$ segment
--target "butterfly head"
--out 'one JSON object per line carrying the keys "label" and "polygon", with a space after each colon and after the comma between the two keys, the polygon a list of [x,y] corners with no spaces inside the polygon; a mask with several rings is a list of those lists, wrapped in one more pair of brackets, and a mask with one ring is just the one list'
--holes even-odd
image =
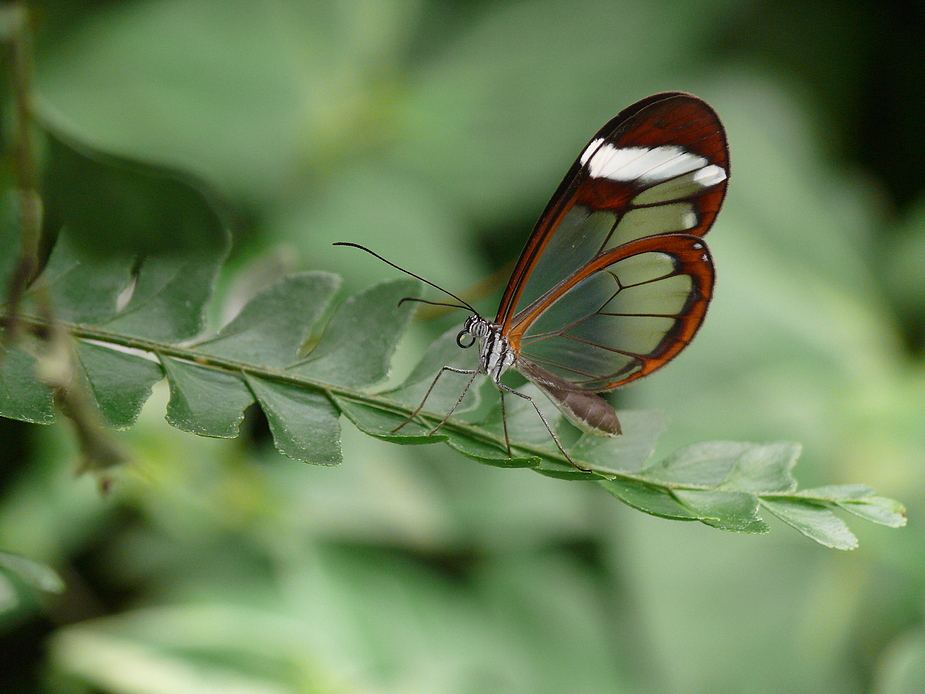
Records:
{"label": "butterfly head", "polygon": [[467,348],[478,342],[479,346],[479,373],[487,374],[497,381],[502,373],[514,363],[516,355],[508,340],[503,334],[500,326],[490,322],[475,313],[467,319],[463,329],[457,336],[457,344],[463,348]]}
{"label": "butterfly head", "polygon": [[490,323],[477,314],[474,314],[467,319],[462,330],[458,334],[456,339],[458,346],[465,349],[470,347],[476,343],[480,338],[484,339],[490,331]]}

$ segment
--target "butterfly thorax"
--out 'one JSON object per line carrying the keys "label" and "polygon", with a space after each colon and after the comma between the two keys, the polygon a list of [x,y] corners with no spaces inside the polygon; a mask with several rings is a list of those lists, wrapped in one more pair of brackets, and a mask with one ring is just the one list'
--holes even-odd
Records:
{"label": "butterfly thorax", "polygon": [[501,326],[492,323],[477,315],[473,315],[468,318],[462,331],[458,337],[457,342],[462,346],[469,346],[462,343],[461,338],[467,335],[477,339],[479,346],[479,357],[478,372],[491,377],[493,381],[498,382],[501,376],[515,361],[516,355],[507,338],[502,332]]}

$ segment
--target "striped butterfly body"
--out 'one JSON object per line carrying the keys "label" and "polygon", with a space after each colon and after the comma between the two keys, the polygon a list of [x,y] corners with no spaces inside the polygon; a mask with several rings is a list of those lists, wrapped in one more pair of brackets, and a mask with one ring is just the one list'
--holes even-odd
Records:
{"label": "striped butterfly body", "polygon": [[[472,374],[459,400],[432,432],[439,429],[459,405],[477,375],[487,375],[499,388],[503,413],[505,392],[530,400],[562,454],[579,469],[587,470],[569,457],[549,423],[532,398],[501,383],[502,374],[513,367],[533,383],[581,430],[604,437],[622,433],[615,410],[597,393],[612,390],[651,373],[671,360],[689,343],[703,321],[713,289],[714,269],[703,235],[709,230],[723,202],[730,171],[726,135],[716,113],[701,99],[678,92],[655,94],[629,107],[602,128],[580,154],[541,215],[511,275],[494,321],[486,320],[455,295],[445,292],[474,312],[456,339],[461,348],[479,344],[479,367],[468,371],[445,366],[436,376],[420,406],[405,423],[417,416],[444,371]],[[511,455],[505,421],[505,438]]]}

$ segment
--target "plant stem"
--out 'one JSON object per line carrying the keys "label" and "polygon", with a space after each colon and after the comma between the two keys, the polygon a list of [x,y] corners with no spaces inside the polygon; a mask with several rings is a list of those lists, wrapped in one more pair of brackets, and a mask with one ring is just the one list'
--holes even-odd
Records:
{"label": "plant stem", "polygon": [[[29,15],[23,2],[17,1],[0,8],[0,34],[8,50],[8,70],[12,85],[15,123],[11,147],[12,175],[16,188],[20,226],[20,254],[6,290],[6,310],[0,318],[3,342],[8,345],[15,344],[23,335],[27,322],[21,311],[22,302],[30,285],[35,308],[41,318],[41,326],[38,330],[34,320],[29,327],[41,339],[37,351],[37,374],[53,393],[56,404],[71,422],[83,457],[80,471],[91,470],[99,472],[124,461],[128,457],[101,424],[99,414],[75,377],[76,357],[73,344],[64,326],[56,320],[48,286],[44,281],[34,282],[38,274],[43,217],[38,164],[34,137],[33,88],[33,70]],[[102,475],[100,481],[104,491],[110,481]]]}

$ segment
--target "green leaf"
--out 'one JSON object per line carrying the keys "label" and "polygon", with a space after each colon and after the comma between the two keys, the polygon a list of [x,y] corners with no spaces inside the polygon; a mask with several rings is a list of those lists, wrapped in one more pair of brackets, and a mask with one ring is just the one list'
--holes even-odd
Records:
{"label": "green leaf", "polygon": [[795,488],[796,484],[790,473],[800,450],[797,444],[783,443],[760,445],[732,442],[712,442],[692,445],[678,451],[643,471],[646,479],[670,484],[696,485],[751,492],[783,492]]}
{"label": "green leaf", "polygon": [[641,470],[645,462],[650,457],[659,437],[667,427],[667,420],[663,415],[653,412],[629,411],[619,411],[618,415],[624,432],[621,436],[610,438],[599,437],[588,434],[583,435],[571,450],[580,458],[594,464],[596,469],[617,472],[636,472]]}
{"label": "green leaf", "polygon": [[432,425],[423,424],[417,420],[406,423],[398,432],[393,430],[405,422],[407,416],[380,409],[347,398],[334,396],[334,401],[343,413],[363,432],[384,440],[408,444],[430,444],[446,442],[453,448],[464,455],[480,462],[502,467],[532,467],[538,464],[538,457],[521,457],[509,458],[504,448],[503,440],[487,432],[486,440],[457,434],[450,426],[431,435]]}
{"label": "green leaf", "polygon": [[167,375],[170,388],[170,398],[167,409],[167,422],[182,430],[199,435],[222,438],[236,438],[246,408],[255,400],[241,376],[161,355],[161,362]]}
{"label": "green leaf", "polygon": [[769,532],[770,528],[757,516],[758,500],[753,494],[720,490],[700,490],[678,489],[672,493],[680,503],[694,512],[701,521],[708,525],[728,531],[761,534]]}
{"label": "green leaf", "polygon": [[415,288],[407,281],[382,284],[346,300],[335,312],[309,359],[290,369],[282,368],[330,299],[335,283],[329,275],[310,273],[287,278],[259,293],[234,320],[212,338],[191,346],[117,333],[108,328],[71,324],[91,389],[110,423],[128,425],[160,374],[155,365],[131,351],[140,349],[159,357],[171,389],[167,418],[173,426],[205,436],[235,437],[245,408],[256,399],[267,417],[277,448],[292,458],[325,466],[341,463],[339,417],[342,412],[363,431],[383,439],[412,444],[445,442],[461,454],[486,464],[505,467],[530,467],[545,475],[570,479],[596,479],[615,497],[636,508],[661,517],[698,521],[729,531],[764,534],[769,528],[756,514],[760,503],[815,540],[832,547],[851,548],[854,537],[826,506],[841,506],[861,517],[894,526],[902,523],[902,506],[879,497],[862,484],[796,492],[791,470],[800,448],[788,443],[764,445],[718,442],[689,446],[652,465],[644,465],[665,423],[661,417],[648,413],[620,412],[625,434],[605,440],[580,434],[560,418],[553,404],[530,385],[523,389],[541,409],[573,460],[596,471],[592,473],[575,468],[558,450],[531,402],[512,396],[506,399],[512,458],[508,455],[498,405],[478,424],[453,416],[432,436],[430,432],[460,396],[459,383],[431,395],[426,407],[441,406],[443,411],[424,410],[418,418],[403,425],[433,380],[427,372],[437,364],[474,355],[455,347],[453,330],[433,344],[404,386],[373,395],[358,388],[383,377],[406,316],[396,302]]}
{"label": "green leaf", "polygon": [[59,234],[43,273],[43,281],[48,284],[56,312],[62,320],[99,325],[117,314],[117,303],[120,295],[132,283],[132,274],[135,261],[134,257],[121,255],[101,257],[91,255],[75,243],[70,233],[63,231]]}
{"label": "green leaf", "polygon": [[843,485],[829,485],[802,490],[794,492],[790,496],[829,501],[834,502],[850,500],[862,500],[875,495],[875,490],[864,484],[845,484]]}
{"label": "green leaf", "polygon": [[[85,153],[56,140],[52,145],[52,191],[67,198],[52,208],[49,225],[68,223],[58,234],[43,275],[67,331],[78,341],[77,354],[86,388],[111,426],[123,428],[133,424],[154,383],[166,375],[170,391],[166,420],[175,427],[204,436],[236,437],[245,409],[256,400],[265,415],[278,450],[295,459],[321,465],[340,464],[340,413],[369,435],[403,444],[443,443],[478,462],[501,467],[529,467],[546,476],[599,482],[610,494],[636,508],[661,517],[698,521],[729,531],[764,534],[769,528],[758,515],[759,504],[812,538],[831,547],[851,548],[855,538],[830,509],[840,507],[859,517],[893,527],[905,523],[903,507],[860,484],[797,491],[791,471],[800,450],[796,444],[704,443],[686,447],[653,464],[648,460],[665,425],[662,416],[640,412],[620,412],[624,435],[612,438],[588,437],[563,420],[553,404],[530,384],[504,399],[508,443],[497,390],[483,377],[441,371],[443,366],[473,370],[478,352],[457,347],[455,328],[433,342],[402,386],[375,394],[367,389],[387,376],[393,352],[410,319],[413,304],[401,300],[414,294],[419,284],[406,279],[382,283],[341,301],[322,331],[315,326],[326,312],[340,280],[324,272],[306,272],[283,277],[256,293],[229,323],[203,338],[204,310],[227,245],[223,227],[199,189],[163,172]],[[34,360],[22,350],[9,350],[0,368],[0,415],[48,424],[53,419],[52,394],[34,376]],[[103,245],[83,237],[103,208],[80,188],[67,192],[55,177],[67,169],[70,177],[85,171],[119,212],[152,216],[128,231],[129,240],[109,243],[110,256],[99,255]],[[165,219],[176,214],[192,239],[167,249],[153,242]],[[50,332],[45,322],[33,316],[20,317],[36,339]],[[296,361],[307,337],[318,337],[308,357]],[[446,422],[442,422],[472,380],[471,392]],[[161,203],[185,184],[188,188],[176,205]],[[441,372],[419,415],[408,420]],[[550,432],[554,430],[564,450],[558,449]]]}
{"label": "green leaf", "polygon": [[102,324],[119,333],[161,340],[184,340],[194,337],[203,329],[203,310],[229,243],[226,226],[213,199],[196,180],[164,168],[123,159],[65,140],[60,133],[48,131],[48,157],[45,171],[46,225],[57,242],[44,276],[64,319],[83,323]]}
{"label": "green leaf", "polygon": [[[537,408],[563,443],[563,432],[577,435],[577,429],[566,423],[553,403],[533,383],[527,383],[517,390],[529,399],[508,394],[504,396],[504,417],[502,417],[500,393],[492,393],[498,402],[480,425],[495,433],[502,442],[504,438],[504,419],[506,419],[509,436],[514,440],[529,445],[533,448],[543,450],[554,456],[561,456],[549,431],[537,412]],[[566,441],[566,447],[576,437],[571,435]]]}
{"label": "green leaf", "polygon": [[763,498],[760,503],[776,516],[808,537],[828,547],[845,550],[857,548],[858,540],[842,520],[824,506],[806,501],[797,500],[792,498]]}
{"label": "green leaf", "polygon": [[[444,333],[427,348],[413,370],[401,385],[387,392],[389,396],[396,401],[416,408],[422,401],[438,373],[445,366],[461,369],[475,369],[477,365],[478,355],[475,349],[461,349],[456,341],[459,329],[454,327]],[[441,374],[436,385],[427,397],[424,410],[437,415],[437,421],[455,405],[471,377],[467,375],[448,371]],[[480,402],[480,389],[472,387],[454,414],[459,415],[477,408]]]}
{"label": "green leaf", "polygon": [[17,347],[7,350],[0,349],[0,416],[33,423],[49,424],[55,420],[52,392],[35,375],[35,359]]}
{"label": "green leaf", "polygon": [[74,322],[103,326],[117,333],[151,339],[174,341],[189,339],[199,334],[203,327],[203,311],[226,251],[227,241],[218,242],[213,248],[186,255],[150,255],[143,258],[119,255],[108,258],[93,257],[75,243],[69,231],[62,231],[40,281],[47,282],[51,289],[55,306],[61,308],[61,318]]}
{"label": "green leaf", "polygon": [[904,527],[907,522],[905,507],[895,500],[878,496],[871,496],[862,500],[856,501],[841,501],[837,502],[838,507],[866,520],[891,527]]}
{"label": "green leaf", "polygon": [[128,303],[115,317],[105,323],[105,328],[121,334],[157,340],[176,341],[191,339],[199,334],[204,326],[204,309],[225,252],[225,246],[188,257],[150,256],[143,260],[137,273]]}
{"label": "green leaf", "polygon": [[44,184],[46,220],[53,229],[66,228],[76,244],[86,252],[100,258],[158,255],[210,255],[226,247],[227,239],[216,203],[201,183],[180,172],[115,156],[65,138],[62,133],[47,129],[48,147]]}
{"label": "green leaf", "polygon": [[101,414],[108,425],[117,429],[126,429],[134,424],[142,407],[150,395],[152,386],[164,377],[164,371],[158,363],[148,358],[92,342],[80,341],[77,347],[77,355],[84,372],[89,393],[91,393]]}
{"label": "green leaf", "polygon": [[625,503],[637,509],[658,517],[677,520],[700,520],[698,514],[683,505],[668,491],[661,488],[620,479],[602,480],[598,483],[611,494]]}
{"label": "green leaf", "polygon": [[267,417],[276,447],[286,455],[300,461],[322,465],[337,465],[341,463],[339,412],[327,397],[300,387],[247,376],[247,382]]}
{"label": "green leaf", "polygon": [[817,501],[840,508],[872,522],[893,527],[903,527],[906,523],[906,512],[903,505],[891,499],[877,496],[875,490],[863,484],[834,485],[812,488],[795,492],[788,497]]}
{"label": "green leaf", "polygon": [[710,526],[729,531],[756,534],[766,534],[771,529],[757,515],[759,501],[754,494],[714,489],[676,489],[668,490],[642,483],[623,479],[614,479],[599,482],[606,490],[632,507],[660,517],[681,520],[698,520]]}
{"label": "green leaf", "polygon": [[215,337],[197,344],[198,348],[215,355],[271,366],[284,367],[296,361],[299,350],[311,329],[324,312],[340,284],[340,278],[332,274],[320,272],[309,272],[290,275],[260,292]]}
{"label": "green leaf", "polygon": [[384,440],[409,444],[419,443],[424,444],[445,441],[446,437],[438,434],[432,437],[427,434],[426,428],[416,422],[410,422],[399,431],[393,431],[406,420],[406,416],[397,412],[392,412],[381,406],[371,405],[340,395],[332,395],[333,400],[339,408],[357,428],[367,434]]}
{"label": "green leaf", "polygon": [[349,387],[369,386],[385,379],[388,374],[391,356],[412,315],[414,305],[410,302],[399,305],[401,299],[414,295],[419,285],[416,281],[402,279],[380,283],[348,299],[337,308],[318,343],[305,361],[293,367],[290,371],[299,375]]}
{"label": "green leaf", "polygon": [[0,551],[0,625],[8,628],[10,622],[17,622],[40,605],[41,593],[61,593],[66,586],[60,577],[51,567],[22,556]]}
{"label": "green leaf", "polygon": [[[518,455],[525,447],[512,445],[515,449],[515,457],[509,457],[505,449],[503,437],[499,437],[496,441],[480,439],[462,434],[450,428],[446,433],[448,445],[462,454],[474,460],[487,464],[499,467],[536,467],[538,471],[542,460],[538,457]],[[573,472],[581,477],[587,474],[569,467],[569,475]]]}

